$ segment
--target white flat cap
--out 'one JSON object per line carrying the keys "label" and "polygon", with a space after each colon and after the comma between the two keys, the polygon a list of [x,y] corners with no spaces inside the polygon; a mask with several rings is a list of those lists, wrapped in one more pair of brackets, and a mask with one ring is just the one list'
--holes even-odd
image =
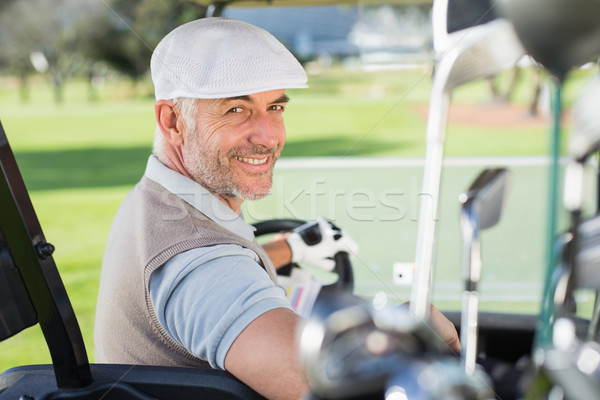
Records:
{"label": "white flat cap", "polygon": [[302,66],[285,46],[264,29],[236,20],[215,17],[196,20],[185,24],[173,30],[162,39],[154,51],[151,60],[151,73],[155,88],[156,100],[171,100],[178,97],[199,98],[224,98],[245,95],[278,89],[299,88],[306,88],[307,76]]}

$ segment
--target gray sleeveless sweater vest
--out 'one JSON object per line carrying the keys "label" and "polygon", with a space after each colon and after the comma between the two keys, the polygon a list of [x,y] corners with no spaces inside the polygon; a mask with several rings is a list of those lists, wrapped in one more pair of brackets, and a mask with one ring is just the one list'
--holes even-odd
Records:
{"label": "gray sleeveless sweater vest", "polygon": [[196,357],[169,337],[160,324],[153,309],[149,292],[149,281],[151,273],[175,255],[193,248],[222,244],[236,244],[254,251],[260,258],[263,266],[273,281],[276,282],[275,271],[267,255],[255,241],[251,242],[232,233],[211,220],[177,196],[144,176],[126,198],[118,211],[109,236],[103,261],[97,307],[94,337],[96,353],[95,362],[175,366],[209,367],[208,363]]}

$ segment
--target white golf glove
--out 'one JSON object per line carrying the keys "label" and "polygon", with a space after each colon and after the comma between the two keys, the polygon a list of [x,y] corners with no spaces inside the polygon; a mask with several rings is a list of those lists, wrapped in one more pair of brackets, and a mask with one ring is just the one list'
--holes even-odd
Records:
{"label": "white golf glove", "polygon": [[286,240],[291,249],[292,257],[292,262],[299,262],[308,264],[326,271],[332,271],[335,266],[334,256],[340,252],[345,252],[352,256],[358,252],[359,245],[346,233],[322,217],[318,217],[316,220],[308,222],[294,229],[288,236]]}

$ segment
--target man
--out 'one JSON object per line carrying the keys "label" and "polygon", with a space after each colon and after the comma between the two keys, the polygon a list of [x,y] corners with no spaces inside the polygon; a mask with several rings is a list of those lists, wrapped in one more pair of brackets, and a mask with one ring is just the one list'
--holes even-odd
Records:
{"label": "man", "polygon": [[[270,192],[273,167],[286,140],[282,114],[288,101],[285,89],[306,87],[306,75],[302,67],[285,47],[264,30],[242,22],[218,18],[208,18],[183,25],[166,36],[155,49],[150,66],[155,87],[157,128],[153,151],[144,176],[124,201],[117,214],[110,233],[103,263],[95,330],[96,362],[130,363],[208,367],[225,369],[267,398],[298,398],[308,389],[299,365],[295,336],[301,321],[276,283],[274,266],[296,261],[318,262],[329,268],[330,257],[339,251],[354,252],[353,240],[324,221],[318,222],[324,245],[308,249],[297,233],[268,243],[264,250],[254,241],[252,228],[243,222],[241,211],[242,201],[262,198]],[[455,332],[448,335],[450,341],[456,341]]]}

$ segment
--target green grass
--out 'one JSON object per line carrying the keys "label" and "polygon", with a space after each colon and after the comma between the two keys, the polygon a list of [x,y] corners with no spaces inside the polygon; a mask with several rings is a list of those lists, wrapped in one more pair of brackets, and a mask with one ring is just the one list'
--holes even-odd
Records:
{"label": "green grass", "polygon": [[[137,96],[130,96],[134,90],[126,83],[110,81],[97,102],[88,101],[88,89],[84,83],[76,81],[68,84],[63,105],[52,103],[52,95],[43,81],[33,80],[29,104],[19,103],[15,81],[0,77],[0,118],[8,135],[47,239],[56,246],[55,259],[76,312],[91,359],[93,359],[93,325],[99,273],[104,245],[113,216],[122,199],[142,174],[150,151],[154,128],[153,102],[146,82],[135,89]],[[417,110],[427,104],[430,87],[430,71],[424,70],[402,72],[392,71],[367,74],[359,71],[346,71],[336,68],[310,77],[311,89],[289,91],[292,100],[286,112],[287,138],[284,158],[314,156],[351,157],[423,157],[425,149],[425,120]],[[532,130],[450,125],[446,156],[544,155],[547,151],[547,133],[544,127]],[[397,232],[395,224],[387,223],[384,236],[402,235],[403,245],[390,252],[385,240],[373,240],[372,226],[340,214],[340,225],[361,231],[355,234],[362,242],[364,257],[358,263],[365,266],[358,275],[364,282],[389,278],[385,269],[392,260],[410,261],[414,250],[414,220],[407,218],[408,229]],[[0,371],[19,364],[46,363],[50,360],[37,325],[0,344]],[[392,186],[384,173],[370,175],[357,172],[326,178],[329,183],[344,184],[344,190],[361,186],[378,192]],[[310,171],[292,171],[276,176],[284,194],[312,183],[317,175]],[[489,101],[485,84],[470,84],[456,93],[456,102],[484,104]],[[264,218],[274,217],[282,199],[275,195],[270,202],[256,206]],[[418,185],[421,171],[405,171],[404,185]],[[528,80],[524,79],[516,101],[525,105]],[[462,187],[474,172],[454,177],[453,186]],[[565,97],[568,104],[576,90],[575,84]],[[298,207],[306,215],[312,204]],[[445,234],[456,236],[451,224]],[[450,211],[455,208],[454,199],[448,200]],[[377,258],[387,252],[388,258]]]}

